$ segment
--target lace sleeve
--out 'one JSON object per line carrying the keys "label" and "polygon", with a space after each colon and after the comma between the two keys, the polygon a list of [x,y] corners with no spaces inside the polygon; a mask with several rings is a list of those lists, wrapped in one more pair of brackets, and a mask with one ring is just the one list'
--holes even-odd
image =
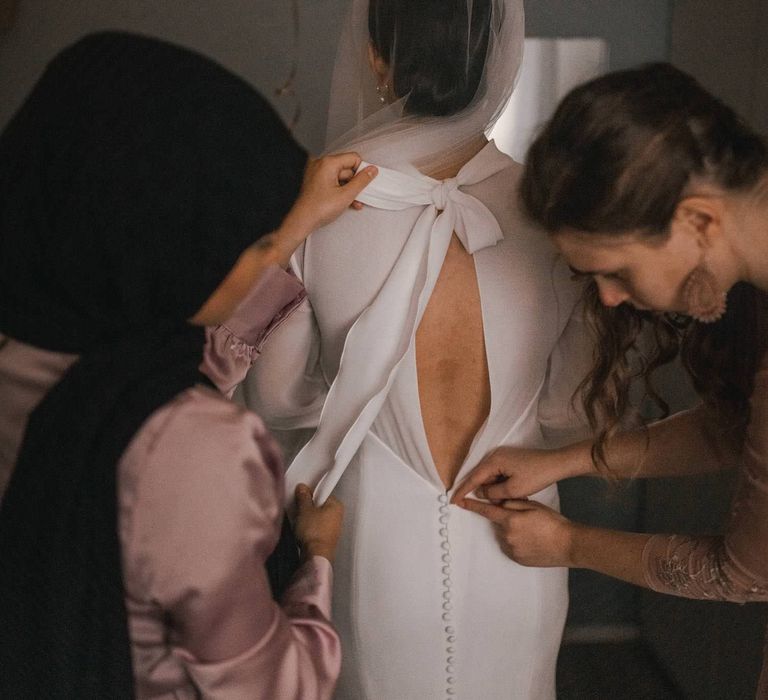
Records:
{"label": "lace sleeve", "polygon": [[689,598],[719,600],[743,603],[761,601],[768,601],[768,578],[765,571],[759,572],[750,571],[735,561],[728,550],[726,537],[695,537],[674,535],[670,536],[656,535],[648,541],[643,555],[646,581],[649,587],[656,591]]}
{"label": "lace sleeve", "polygon": [[768,368],[763,367],[757,376],[751,403],[752,411],[736,490],[724,535],[720,537],[701,537],[656,535],[649,540],[644,550],[644,570],[647,584],[654,590],[692,598],[724,600],[738,602],[768,601]]}

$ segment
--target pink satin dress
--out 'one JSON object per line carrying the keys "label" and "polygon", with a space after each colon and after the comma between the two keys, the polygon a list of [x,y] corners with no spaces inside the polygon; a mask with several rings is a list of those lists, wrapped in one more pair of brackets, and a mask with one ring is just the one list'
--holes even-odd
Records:
{"label": "pink satin dress", "polygon": [[[119,463],[119,532],[122,548],[123,570],[137,697],[141,699],[311,700],[330,698],[340,670],[339,639],[330,622],[332,571],[329,561],[313,556],[300,569],[279,605],[273,601],[263,564],[278,540],[284,499],[283,466],[279,451],[258,416],[230,402],[208,387],[190,388],[154,413],[134,437]],[[227,324],[208,331],[203,371],[227,394],[246,374],[267,337],[304,299],[303,287],[295,278],[276,267],[267,271]],[[42,350],[0,335],[0,496],[8,483],[29,413],[77,357]]]}

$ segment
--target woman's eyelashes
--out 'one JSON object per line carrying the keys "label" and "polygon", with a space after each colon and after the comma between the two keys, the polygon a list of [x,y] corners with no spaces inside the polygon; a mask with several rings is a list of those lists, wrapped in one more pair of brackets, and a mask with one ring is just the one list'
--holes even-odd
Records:
{"label": "woman's eyelashes", "polygon": [[592,274],[578,270],[572,267],[573,266],[568,266],[571,273],[570,280],[573,281],[580,281],[593,276]]}
{"label": "woman's eyelashes", "polygon": [[588,278],[612,281],[623,283],[628,283],[630,276],[628,268],[620,268],[612,271],[607,269],[594,269],[588,270],[578,269],[569,264],[568,267],[571,273],[571,280],[576,281]]}

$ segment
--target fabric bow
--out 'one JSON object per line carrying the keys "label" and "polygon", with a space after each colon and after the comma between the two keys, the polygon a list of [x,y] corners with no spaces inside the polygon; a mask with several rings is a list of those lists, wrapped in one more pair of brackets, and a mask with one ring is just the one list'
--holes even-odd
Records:
{"label": "fabric bow", "polygon": [[[400,210],[415,206],[434,206],[437,216],[442,212],[453,224],[452,229],[470,255],[483,248],[493,245],[503,238],[501,228],[490,210],[478,199],[462,191],[460,187],[476,184],[499,171],[476,167],[473,159],[460,170],[456,177],[440,181],[424,175],[414,175],[380,167],[377,179],[357,198],[363,203],[380,209]],[[494,165],[508,166],[509,160],[504,156],[494,160]],[[367,163],[361,163],[361,168],[366,167]]]}

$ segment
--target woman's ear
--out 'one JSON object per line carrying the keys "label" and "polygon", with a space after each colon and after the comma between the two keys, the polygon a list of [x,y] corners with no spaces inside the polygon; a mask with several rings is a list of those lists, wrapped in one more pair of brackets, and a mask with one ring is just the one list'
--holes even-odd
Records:
{"label": "woman's ear", "polygon": [[724,202],[721,197],[692,195],[683,199],[677,204],[671,225],[680,232],[693,236],[701,247],[708,248],[720,239],[723,233]]}
{"label": "woman's ear", "polygon": [[382,58],[374,46],[372,42],[368,42],[368,47],[367,54],[369,65],[376,78],[379,85],[382,85],[386,83],[389,76],[390,70],[389,66]]}

